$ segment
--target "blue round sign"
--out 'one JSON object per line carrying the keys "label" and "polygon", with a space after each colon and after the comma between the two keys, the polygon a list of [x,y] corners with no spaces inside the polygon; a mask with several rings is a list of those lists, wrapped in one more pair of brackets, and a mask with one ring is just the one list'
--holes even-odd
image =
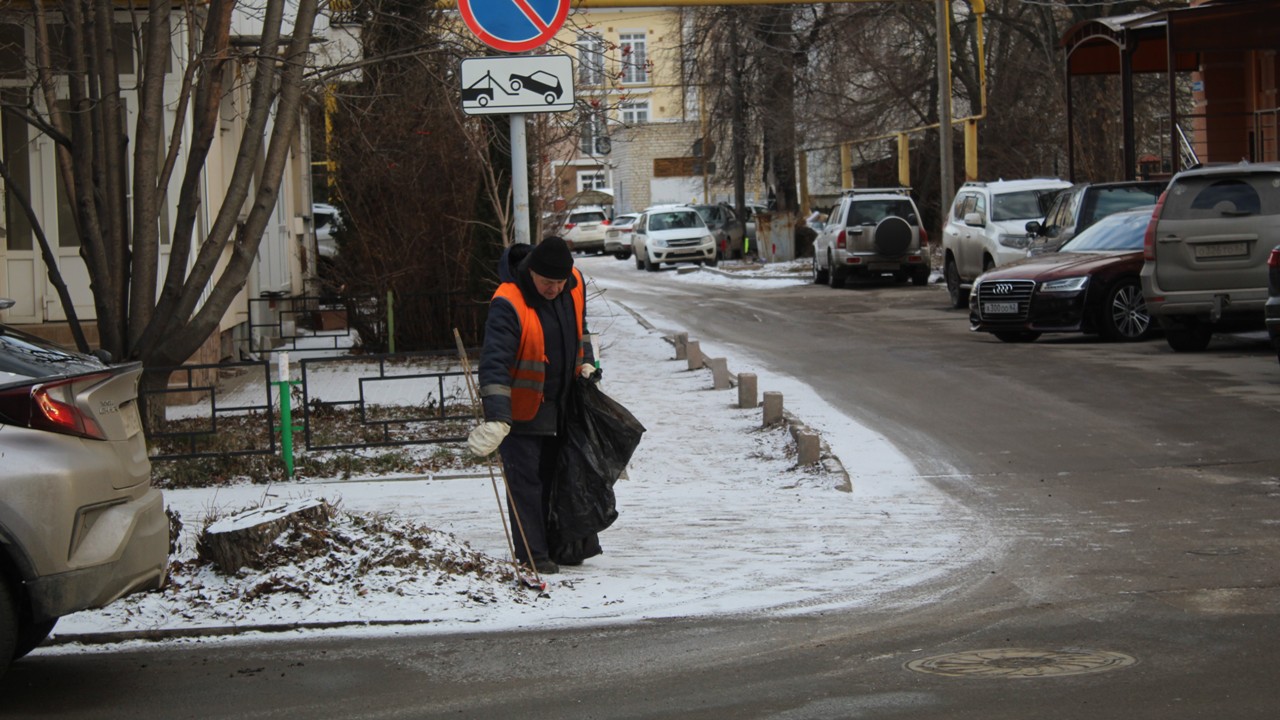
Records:
{"label": "blue round sign", "polygon": [[569,10],[569,0],[458,0],[458,7],[466,25],[480,40],[491,47],[508,52],[522,52],[536,48],[548,42],[563,26]]}

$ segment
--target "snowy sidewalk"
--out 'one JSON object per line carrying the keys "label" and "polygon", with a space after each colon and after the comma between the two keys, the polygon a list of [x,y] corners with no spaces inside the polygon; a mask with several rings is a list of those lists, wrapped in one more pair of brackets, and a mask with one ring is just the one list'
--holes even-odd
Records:
{"label": "snowy sidewalk", "polygon": [[[727,357],[732,371],[757,373],[760,391],[782,391],[788,411],[820,434],[850,473],[853,492],[838,491],[844,480],[817,467],[796,468],[793,444],[785,428],[761,429],[761,410],[736,408],[737,390],[714,391],[709,369],[690,371],[663,336],[683,330],[659,318],[646,318],[659,328],[650,331],[616,303],[592,300],[590,325],[601,337],[605,391],[628,407],[648,429],[624,479],[616,485],[618,521],[600,536],[606,554],[549,577],[546,593],[538,594],[497,580],[409,568],[359,577],[309,564],[232,582],[204,568],[170,592],[132,596],[109,607],[63,618],[54,632],[55,643],[202,632],[215,627],[226,633],[261,626],[316,627],[364,623],[378,626],[405,623],[422,632],[469,632],[731,613],[790,613],[869,605],[887,593],[955,571],[992,548],[977,519],[916,475],[914,469],[886,440],[834,410],[799,381],[774,374],[730,350],[702,344],[706,355]],[[181,513],[187,528],[178,560],[190,560],[201,518],[227,514],[263,502],[323,497],[347,511],[415,522],[442,532],[431,540],[440,553],[467,553],[461,543],[500,562],[508,556],[493,488],[486,473],[480,477],[386,478],[166,491],[167,504]],[[295,592],[245,593],[244,587],[253,583],[297,586]],[[37,651],[66,652],[66,644]]]}

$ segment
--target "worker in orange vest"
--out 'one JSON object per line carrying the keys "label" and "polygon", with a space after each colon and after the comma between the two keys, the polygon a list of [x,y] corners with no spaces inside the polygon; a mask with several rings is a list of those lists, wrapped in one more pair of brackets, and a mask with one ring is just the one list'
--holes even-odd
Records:
{"label": "worker in orange vest", "polygon": [[[546,527],[548,510],[563,433],[564,409],[576,374],[599,378],[585,320],[585,282],[564,239],[554,236],[543,238],[513,270],[514,280],[501,283],[491,299],[479,367],[479,384],[485,420],[470,433],[467,446],[478,457],[500,451],[510,495],[508,504],[512,527],[516,529],[515,552],[518,560],[544,574],[558,573],[560,567],[549,555]],[[600,553],[598,546],[584,556]]]}

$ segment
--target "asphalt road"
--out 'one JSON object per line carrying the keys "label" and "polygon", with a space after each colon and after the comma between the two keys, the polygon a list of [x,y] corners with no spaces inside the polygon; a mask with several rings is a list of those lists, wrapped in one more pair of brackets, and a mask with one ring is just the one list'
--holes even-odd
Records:
{"label": "asphalt road", "polygon": [[0,685],[0,717],[154,718],[949,718],[1273,719],[1280,716],[1280,485],[1280,370],[1274,352],[1258,338],[1219,338],[1205,354],[1175,354],[1160,340],[1123,346],[1067,336],[1014,346],[968,332],[963,312],[949,309],[941,286],[859,286],[838,290],[813,285],[761,291],[681,282],[673,272],[637,273],[633,265],[598,256],[581,262],[617,301],[683,322],[690,335],[745,349],[772,368],[809,381],[831,404],[875,427],[907,454],[922,475],[985,519],[1009,550],[998,559],[888,599],[874,610],[768,619],[732,618],[536,633],[388,638],[341,636],[259,643],[241,640],[176,649],[119,648],[103,654],[34,656],[14,666]]}

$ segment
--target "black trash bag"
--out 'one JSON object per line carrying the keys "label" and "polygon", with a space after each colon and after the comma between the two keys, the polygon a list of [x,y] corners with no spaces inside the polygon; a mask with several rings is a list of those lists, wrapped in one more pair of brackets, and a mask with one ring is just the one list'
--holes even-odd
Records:
{"label": "black trash bag", "polygon": [[574,564],[601,553],[597,535],[617,519],[613,486],[624,470],[646,429],[626,408],[605,394],[595,383],[578,377],[567,404],[562,444],[557,462],[556,483],[552,489],[547,528],[551,558],[558,563]]}

